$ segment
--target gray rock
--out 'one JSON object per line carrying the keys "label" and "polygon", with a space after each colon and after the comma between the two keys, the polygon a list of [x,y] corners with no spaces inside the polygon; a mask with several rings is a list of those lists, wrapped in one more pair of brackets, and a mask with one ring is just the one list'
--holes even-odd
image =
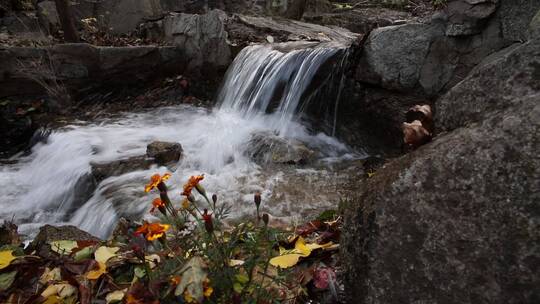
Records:
{"label": "gray rock", "polygon": [[500,0],[500,6],[495,17],[500,25],[502,33],[502,37],[507,40],[513,42],[522,42],[527,40],[527,30],[531,20],[540,9],[540,0]]}
{"label": "gray rock", "polygon": [[481,32],[485,23],[486,23],[488,18],[494,14],[497,8],[498,0],[477,0],[475,1],[467,0],[450,1],[445,9],[448,16],[448,22],[446,30],[446,35],[451,36],[463,36],[477,34]]}
{"label": "gray rock", "polygon": [[540,9],[535,16],[533,18],[529,26],[529,34],[530,38],[533,38],[540,39]]}
{"label": "gray rock", "polygon": [[182,145],[178,143],[165,142],[161,141],[156,141],[151,143],[147,147],[146,153],[148,157],[153,158],[157,164],[161,165],[165,165],[175,163],[179,161],[183,153]]}
{"label": "gray rock", "polygon": [[113,176],[118,176],[127,173],[139,170],[144,170],[149,168],[153,163],[152,159],[150,159],[145,156],[136,156],[125,159],[104,163],[91,163],[92,173],[93,176],[98,183],[107,178]]}
{"label": "gray rock", "polygon": [[411,90],[417,86],[424,61],[430,50],[431,45],[435,38],[443,36],[443,27],[439,25],[431,25],[416,23],[402,25],[385,27],[376,29],[372,31],[365,45],[364,54],[357,69],[357,79],[364,82],[375,84],[379,84],[384,87],[390,89]]}
{"label": "gray rock", "polygon": [[297,140],[282,138],[270,132],[261,132],[253,134],[247,145],[246,154],[255,161],[262,164],[274,163],[277,164],[291,164],[300,165],[308,163],[314,159],[315,152],[307,147],[301,142]]}
{"label": "gray rock", "polygon": [[224,20],[227,16],[224,12],[217,10],[213,10],[204,15],[188,14],[173,14],[164,18],[163,25],[165,39],[181,47],[186,56],[190,59],[188,69],[192,70],[199,69],[206,65],[219,68],[225,68],[232,61],[230,48],[227,43],[227,33],[224,27]]}
{"label": "gray rock", "polygon": [[485,59],[469,76],[436,102],[437,115],[435,120],[435,124],[438,131],[449,131],[483,119],[491,115],[493,111],[498,111],[523,102],[518,96],[536,96],[540,101],[540,39],[534,39],[524,44],[510,47]]}
{"label": "gray rock", "polygon": [[[539,151],[540,110],[537,67],[540,47],[531,42],[513,49],[505,55],[492,57],[490,63],[485,63],[442,98],[446,104],[452,99],[453,107],[439,108],[437,114],[450,131],[412,153],[389,162],[371,178],[367,180],[354,203],[347,207],[341,245],[344,279],[349,303],[524,303],[536,303],[540,298],[540,268],[540,164]],[[469,111],[475,112],[477,106],[485,110],[465,122],[456,117],[460,115],[470,118]],[[443,120],[450,114],[453,119]]]}

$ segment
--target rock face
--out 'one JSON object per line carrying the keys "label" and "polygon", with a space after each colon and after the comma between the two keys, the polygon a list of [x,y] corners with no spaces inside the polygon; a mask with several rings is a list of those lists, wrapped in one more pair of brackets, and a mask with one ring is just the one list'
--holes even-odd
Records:
{"label": "rock face", "polygon": [[[366,141],[382,147],[368,152],[392,155],[399,152],[400,125],[404,120],[404,113],[413,104],[433,104],[434,100],[456,85],[481,62],[490,55],[513,44],[517,41],[522,42],[531,32],[527,27],[535,13],[540,9],[540,0],[529,1],[525,4],[521,1],[499,0],[451,0],[447,8],[434,14],[429,23],[409,23],[374,29],[360,45],[358,53],[350,56],[353,60],[354,76],[348,78],[340,105],[341,108],[336,132],[350,138],[350,130],[370,130],[364,134],[357,134],[358,141],[348,141],[351,145],[364,146]],[[438,119],[453,119],[442,115]],[[476,107],[475,102],[466,107]]]}
{"label": "rock face", "polygon": [[224,23],[226,16],[224,12],[217,10],[213,10],[204,15],[188,14],[173,14],[164,18],[163,23],[163,27],[165,39],[174,44],[182,47],[185,54],[190,60],[188,65],[188,69],[194,70],[208,67],[208,70],[215,69],[225,69],[232,60],[230,48],[227,43],[227,34],[225,30]]}
{"label": "rock face", "polygon": [[432,142],[414,152],[390,162],[366,182],[355,203],[351,204],[346,212],[342,245],[345,282],[349,303],[533,303],[540,301],[540,265],[540,161],[538,157],[540,124],[539,63],[540,57],[538,40],[502,52],[481,65],[436,104],[442,106],[437,114],[439,121],[449,133],[439,136]]}
{"label": "rock face", "polygon": [[41,48],[25,48],[13,47],[0,49],[0,59],[4,64],[0,68],[0,97],[39,94],[44,92],[44,88],[31,79],[50,81],[56,75],[58,81],[52,83],[59,83],[71,90],[87,89],[106,86],[122,86],[136,84],[161,75],[173,74],[184,70],[186,58],[180,48],[174,47],[141,46],[133,47],[98,47],[87,44],[64,44]]}
{"label": "rock face", "polygon": [[147,156],[154,159],[156,163],[160,165],[164,165],[178,162],[182,155],[183,151],[182,146],[178,143],[173,143],[160,141],[156,141],[151,143],[147,146],[147,150],[146,152]]}
{"label": "rock face", "polygon": [[50,250],[49,242],[63,240],[86,241],[100,241],[98,238],[88,233],[77,228],[77,227],[68,225],[64,226],[58,226],[46,225],[41,227],[37,235],[34,239],[25,250],[30,253],[31,251],[35,250],[46,256]]}

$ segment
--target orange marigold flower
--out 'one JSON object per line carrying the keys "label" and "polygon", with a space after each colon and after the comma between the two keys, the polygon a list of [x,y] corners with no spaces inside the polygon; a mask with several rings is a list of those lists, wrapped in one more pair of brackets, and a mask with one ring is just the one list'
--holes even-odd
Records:
{"label": "orange marigold flower", "polygon": [[164,212],[165,204],[160,198],[155,198],[152,202],[152,207],[150,211],[151,213],[155,212],[155,209],[164,210],[161,212]]}
{"label": "orange marigold flower", "polygon": [[150,183],[145,186],[145,192],[148,192],[157,187],[160,183],[165,181],[169,179],[171,175],[172,174],[166,173],[162,176],[160,174],[156,174],[152,175],[151,180],[150,178]]}
{"label": "orange marigold flower", "polygon": [[186,196],[190,196],[193,189],[193,188],[197,187],[200,181],[204,179],[204,175],[199,175],[195,176],[191,176],[188,181],[183,187],[183,191],[182,195]]}
{"label": "orange marigold flower", "polygon": [[149,242],[160,238],[164,236],[165,232],[170,228],[170,225],[166,224],[154,223],[149,223],[145,221],[142,226],[141,226],[136,230],[135,235],[139,235],[143,234]]}
{"label": "orange marigold flower", "polygon": [[213,289],[210,285],[210,281],[207,277],[203,282],[203,293],[206,298],[208,298],[212,295],[213,291]]}
{"label": "orange marigold flower", "polygon": [[177,275],[172,277],[171,278],[171,284],[176,285],[180,284],[181,281],[181,277]]}
{"label": "orange marigold flower", "polygon": [[186,210],[188,209],[190,204],[189,205],[189,200],[186,198],[184,198],[182,202],[182,208],[186,209]]}

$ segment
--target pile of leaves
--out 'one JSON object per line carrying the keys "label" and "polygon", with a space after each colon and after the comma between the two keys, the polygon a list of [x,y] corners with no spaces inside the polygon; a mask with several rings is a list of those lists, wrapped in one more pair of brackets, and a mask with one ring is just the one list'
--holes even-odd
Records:
{"label": "pile of leaves", "polygon": [[105,242],[93,240],[59,240],[22,247],[17,233],[11,229],[1,241],[8,244],[0,247],[0,303],[126,303],[130,304],[163,303],[306,303],[337,303],[339,287],[336,276],[338,243],[342,220],[332,211],[327,211],[317,219],[289,229],[273,228],[269,214],[260,214],[261,195],[256,193],[253,200],[257,211],[251,220],[230,227],[224,220],[232,207],[219,201],[216,195],[208,196],[201,182],[205,176],[192,176],[183,188],[184,201],[175,203],[169,199],[166,183],[171,174],[155,174],[144,188],[146,192],[159,194],[154,198],[150,197],[151,211],[160,221],[138,223],[122,221],[111,238]]}

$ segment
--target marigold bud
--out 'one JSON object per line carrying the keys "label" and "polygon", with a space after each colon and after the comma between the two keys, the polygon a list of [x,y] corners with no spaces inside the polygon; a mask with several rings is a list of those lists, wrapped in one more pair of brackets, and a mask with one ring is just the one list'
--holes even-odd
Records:
{"label": "marigold bud", "polygon": [[254,202],[257,208],[258,209],[261,203],[261,194],[260,192],[256,192],[254,196]]}
{"label": "marigold bud", "polygon": [[265,212],[262,216],[262,219],[266,227],[268,225],[269,221],[269,215],[266,213]]}
{"label": "marigold bud", "polygon": [[213,233],[214,230],[212,218],[212,214],[211,213],[209,214],[207,209],[204,209],[204,211],[202,215],[204,223],[205,223],[205,229],[206,229],[208,233]]}
{"label": "marigold bud", "polygon": [[217,202],[217,195],[215,194],[212,195],[212,199],[214,206]]}

